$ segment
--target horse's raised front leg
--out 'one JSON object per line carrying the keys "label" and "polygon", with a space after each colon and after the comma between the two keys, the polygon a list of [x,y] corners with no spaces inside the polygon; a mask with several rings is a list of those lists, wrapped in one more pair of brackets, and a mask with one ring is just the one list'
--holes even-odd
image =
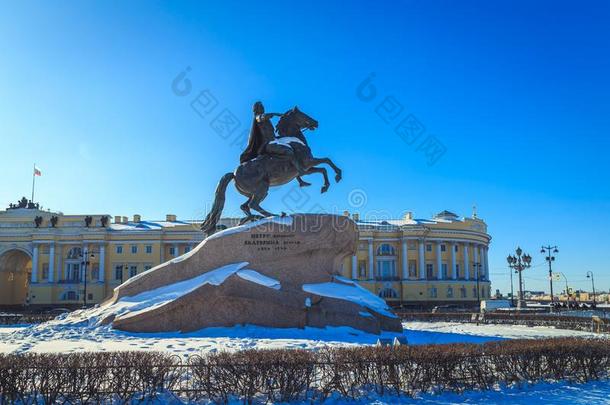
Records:
{"label": "horse's raised front leg", "polygon": [[342,170],[336,166],[332,160],[328,158],[317,158],[313,157],[308,163],[312,164],[314,166],[325,163],[326,164],[327,164],[332,168],[335,173],[335,181],[338,182],[342,179]]}
{"label": "horse's raised front leg", "polygon": [[330,183],[328,177],[327,171],[325,168],[317,167],[309,167],[311,168],[307,169],[306,174],[320,173],[323,175],[324,179],[324,184],[322,188],[321,189],[321,193],[325,193],[328,189],[330,185]]}
{"label": "horse's raised front leg", "polygon": [[[297,176],[297,180],[299,184],[300,187],[304,187],[311,186],[311,183],[305,181],[300,177],[302,176]],[[307,174],[307,171],[304,173]]]}

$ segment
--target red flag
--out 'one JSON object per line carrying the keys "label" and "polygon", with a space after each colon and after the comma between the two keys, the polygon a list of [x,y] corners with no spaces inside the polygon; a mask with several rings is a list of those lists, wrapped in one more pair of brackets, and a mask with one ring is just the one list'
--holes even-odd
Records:
{"label": "red flag", "polygon": [[34,171],[33,175],[36,176],[41,176],[41,172],[39,168],[35,166],[34,167]]}

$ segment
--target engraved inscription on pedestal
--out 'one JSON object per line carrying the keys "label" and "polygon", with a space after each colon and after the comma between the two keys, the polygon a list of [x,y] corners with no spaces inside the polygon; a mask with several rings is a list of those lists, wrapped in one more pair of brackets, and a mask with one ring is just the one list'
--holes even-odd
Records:
{"label": "engraved inscription on pedestal", "polygon": [[253,246],[258,251],[272,251],[277,252],[295,250],[300,245],[301,241],[296,240],[296,234],[294,233],[285,234],[267,233],[252,233],[249,238],[243,242],[245,246]]}

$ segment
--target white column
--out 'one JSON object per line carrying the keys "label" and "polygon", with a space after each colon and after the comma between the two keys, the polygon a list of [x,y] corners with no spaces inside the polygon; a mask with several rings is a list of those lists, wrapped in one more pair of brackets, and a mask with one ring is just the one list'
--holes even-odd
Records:
{"label": "white column", "polygon": [[82,263],[88,260],[88,249],[89,248],[84,245],[83,244],[82,251],[82,260],[80,266],[80,272],[81,278],[80,276],[81,281],[84,281],[87,276],[86,270],[90,272],[90,263],[89,265],[85,264]]}
{"label": "white column", "polygon": [[370,280],[374,280],[374,257],[373,240],[369,238],[368,243],[368,253],[369,273],[369,278]]}
{"label": "white column", "polygon": [[443,279],[442,266],[442,261],[441,242],[437,240],[436,245],[436,261],[437,273],[437,277],[438,281]]}
{"label": "white column", "polygon": [[488,253],[488,246],[484,247],[484,262],[485,280],[488,281],[489,281],[489,272]]}
{"label": "white column", "polygon": [[425,257],[425,245],[423,240],[419,240],[418,243],[418,260],[419,274],[419,278],[422,280],[426,279]]}
{"label": "white column", "polygon": [[408,252],[407,239],[402,239],[402,259],[401,257],[402,263],[402,279],[404,280],[408,279],[409,274],[408,273]]}
{"label": "white column", "polygon": [[179,244],[178,246],[178,244],[174,244],[175,256],[180,256]]}
{"label": "white column", "polygon": [[38,273],[38,266],[39,252],[39,248],[37,244],[33,244],[32,263],[31,283],[37,283],[38,277],[37,279]]}
{"label": "white column", "polygon": [[464,268],[465,280],[469,280],[470,278],[470,274],[469,257],[469,253],[468,249],[469,245],[468,243],[464,243],[464,249],[463,253],[464,259]]}
{"label": "white column", "polygon": [[357,261],[357,255],[353,255],[351,259],[351,265],[352,269],[351,270],[352,274],[352,278],[353,280],[357,280],[358,276]]}
{"label": "white column", "polygon": [[456,254],[455,250],[457,246],[455,243],[453,243],[449,245],[449,246],[451,250],[451,255],[450,253],[451,259],[451,277],[453,280],[457,280],[458,276],[457,272],[456,259]]}
{"label": "white column", "polygon": [[102,243],[99,248],[99,271],[98,280],[101,284],[105,282],[105,247]]}
{"label": "white column", "polygon": [[51,242],[49,246],[49,269],[48,282],[53,284],[54,280],[55,260],[55,242]]}
{"label": "white column", "polygon": [[479,263],[479,247],[476,243],[473,246],[473,261],[475,264],[473,270],[473,279],[475,279],[479,278],[480,280],[480,269],[478,265]]}
{"label": "white column", "polygon": [[480,247],[479,254],[481,265],[481,269],[480,280],[485,280],[485,272],[486,274],[485,265],[485,248],[482,244]]}
{"label": "white column", "polygon": [[164,263],[165,261],[165,247],[162,241],[161,241],[159,246],[160,252],[160,263]]}

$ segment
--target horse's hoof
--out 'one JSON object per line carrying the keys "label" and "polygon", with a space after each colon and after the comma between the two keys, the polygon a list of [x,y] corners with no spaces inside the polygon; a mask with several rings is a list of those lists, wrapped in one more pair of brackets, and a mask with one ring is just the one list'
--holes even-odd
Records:
{"label": "horse's hoof", "polygon": [[337,183],[341,181],[342,177],[342,175],[341,174],[337,174],[335,177],[335,180]]}
{"label": "horse's hoof", "polygon": [[300,182],[299,185],[301,187],[306,187],[311,186],[311,183],[306,182],[302,181],[304,182]]}
{"label": "horse's hoof", "polygon": [[238,225],[240,225],[240,226],[252,220],[252,216],[249,216],[245,217],[240,220]]}
{"label": "horse's hoof", "polygon": [[329,186],[323,186],[321,189],[321,193],[324,193],[328,190]]}

